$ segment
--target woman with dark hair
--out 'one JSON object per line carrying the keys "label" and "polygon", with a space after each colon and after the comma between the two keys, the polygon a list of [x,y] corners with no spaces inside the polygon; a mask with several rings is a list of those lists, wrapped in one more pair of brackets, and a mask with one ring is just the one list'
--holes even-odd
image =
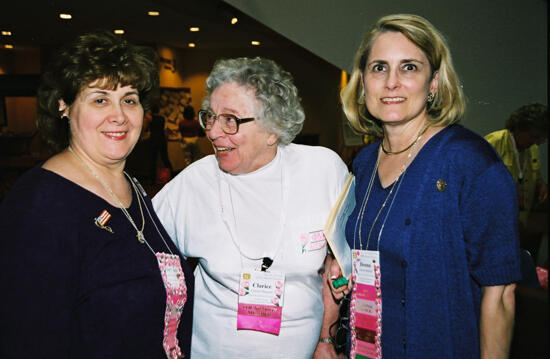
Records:
{"label": "woman with dark hair", "polygon": [[0,308],[0,358],[162,358],[189,357],[193,295],[193,275],[159,221],[146,194],[137,181],[124,172],[125,161],[139,138],[144,116],[158,88],[157,57],[151,49],[135,46],[112,34],[100,32],[81,36],[57,53],[45,71],[38,94],[39,126],[47,141],[57,153],[48,160],[23,175],[0,206],[0,270],[3,291]]}
{"label": "woman with dark hair", "polygon": [[[347,223],[346,234],[352,252],[354,269],[350,307],[350,357],[356,358],[506,358],[510,345],[514,315],[514,283],[521,278],[514,185],[507,170],[489,144],[479,136],[457,124],[465,112],[464,98],[445,39],[429,21],[416,15],[396,14],[380,18],[365,35],[355,57],[352,78],[342,93],[344,109],[351,125],[362,133],[377,135],[382,139],[360,151],[353,164],[353,171],[356,176],[356,206]],[[340,296],[345,289],[334,289],[335,295]]]}
{"label": "woman with dark hair", "polygon": [[535,202],[541,204],[547,199],[548,190],[541,173],[539,145],[545,141],[548,136],[549,124],[547,106],[539,103],[530,103],[522,106],[515,110],[506,121],[506,128],[486,135],[485,139],[492,145],[500,156],[516,183],[518,195],[519,213],[520,224],[526,225],[529,213]]}

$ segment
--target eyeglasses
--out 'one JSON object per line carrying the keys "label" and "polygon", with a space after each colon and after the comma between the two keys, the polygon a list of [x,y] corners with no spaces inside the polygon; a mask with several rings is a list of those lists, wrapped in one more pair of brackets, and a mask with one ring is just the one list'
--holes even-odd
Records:
{"label": "eyeglasses", "polygon": [[215,115],[212,111],[208,110],[201,110],[198,112],[199,122],[200,126],[207,131],[212,129],[214,122],[218,120],[222,130],[225,134],[231,135],[237,133],[239,129],[239,125],[243,123],[249,122],[255,120],[255,118],[245,118],[241,119],[231,114],[223,114]]}

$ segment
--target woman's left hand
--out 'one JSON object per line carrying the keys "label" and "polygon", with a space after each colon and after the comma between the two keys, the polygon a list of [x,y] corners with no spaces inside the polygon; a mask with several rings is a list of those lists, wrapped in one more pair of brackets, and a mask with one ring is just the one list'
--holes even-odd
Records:
{"label": "woman's left hand", "polygon": [[350,278],[348,278],[348,285],[343,285],[337,288],[334,287],[332,282],[342,276],[340,268],[337,261],[333,257],[329,255],[325,261],[325,271],[328,284],[331,290],[332,295],[336,301],[339,301],[351,291],[352,285]]}

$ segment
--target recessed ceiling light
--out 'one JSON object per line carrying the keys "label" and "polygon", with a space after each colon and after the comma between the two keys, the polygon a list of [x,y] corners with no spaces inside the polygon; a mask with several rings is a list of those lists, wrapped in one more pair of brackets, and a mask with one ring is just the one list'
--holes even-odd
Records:
{"label": "recessed ceiling light", "polygon": [[196,47],[196,44],[194,43],[188,43],[188,47],[192,48]]}
{"label": "recessed ceiling light", "polygon": [[148,15],[151,16],[158,16],[160,15],[159,11],[148,11]]}
{"label": "recessed ceiling light", "polygon": [[5,43],[4,48],[9,49],[13,49],[14,47],[14,46],[10,44],[6,44]]}
{"label": "recessed ceiling light", "polygon": [[67,20],[68,19],[72,19],[72,15],[70,14],[64,13],[60,13],[59,16],[59,18]]}
{"label": "recessed ceiling light", "polygon": [[260,45],[260,41],[251,41],[251,44],[255,46],[259,46]]}
{"label": "recessed ceiling light", "polygon": [[10,36],[12,35],[11,31],[3,31],[5,30],[1,31],[1,34],[4,36]]}
{"label": "recessed ceiling light", "polygon": [[120,29],[116,29],[112,32],[114,32],[114,34],[121,35],[125,33],[124,30]]}
{"label": "recessed ceiling light", "polygon": [[237,23],[238,21],[239,20],[235,17],[234,16],[231,20],[231,24],[233,25]]}
{"label": "recessed ceiling light", "polygon": [[192,32],[198,32],[200,30],[199,27],[191,27],[188,29]]}

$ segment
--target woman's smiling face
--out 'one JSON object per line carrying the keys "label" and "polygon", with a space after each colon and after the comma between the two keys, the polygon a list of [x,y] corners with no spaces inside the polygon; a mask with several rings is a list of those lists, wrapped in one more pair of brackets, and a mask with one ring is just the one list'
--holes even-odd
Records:
{"label": "woman's smiling face", "polygon": [[363,86],[365,94],[365,103],[370,114],[379,120],[385,125],[405,123],[409,121],[427,115],[427,99],[429,92],[434,94],[437,90],[437,82],[438,76],[437,72],[432,76],[431,66],[424,52],[401,33],[389,31],[379,34],[373,43],[363,73]]}
{"label": "woman's smiling face", "polygon": [[144,113],[137,90],[130,86],[119,86],[113,90],[101,88],[102,81],[98,80],[81,90],[69,109],[64,102],[60,100],[60,109],[70,118],[71,146],[85,153],[88,158],[100,165],[111,165],[123,162],[132,150],[139,138],[143,122]]}
{"label": "woman's smiling face", "polygon": [[[206,132],[212,143],[220,169],[231,174],[241,174],[253,172],[269,163],[275,156],[277,149],[277,136],[264,129],[259,122],[255,120],[240,125],[237,133],[230,135],[223,132],[218,121],[214,122],[211,129]],[[240,118],[247,118],[256,117],[258,109],[261,105],[255,96],[254,90],[232,82],[221,84],[213,91],[210,100],[210,109],[216,114],[230,114]]]}

